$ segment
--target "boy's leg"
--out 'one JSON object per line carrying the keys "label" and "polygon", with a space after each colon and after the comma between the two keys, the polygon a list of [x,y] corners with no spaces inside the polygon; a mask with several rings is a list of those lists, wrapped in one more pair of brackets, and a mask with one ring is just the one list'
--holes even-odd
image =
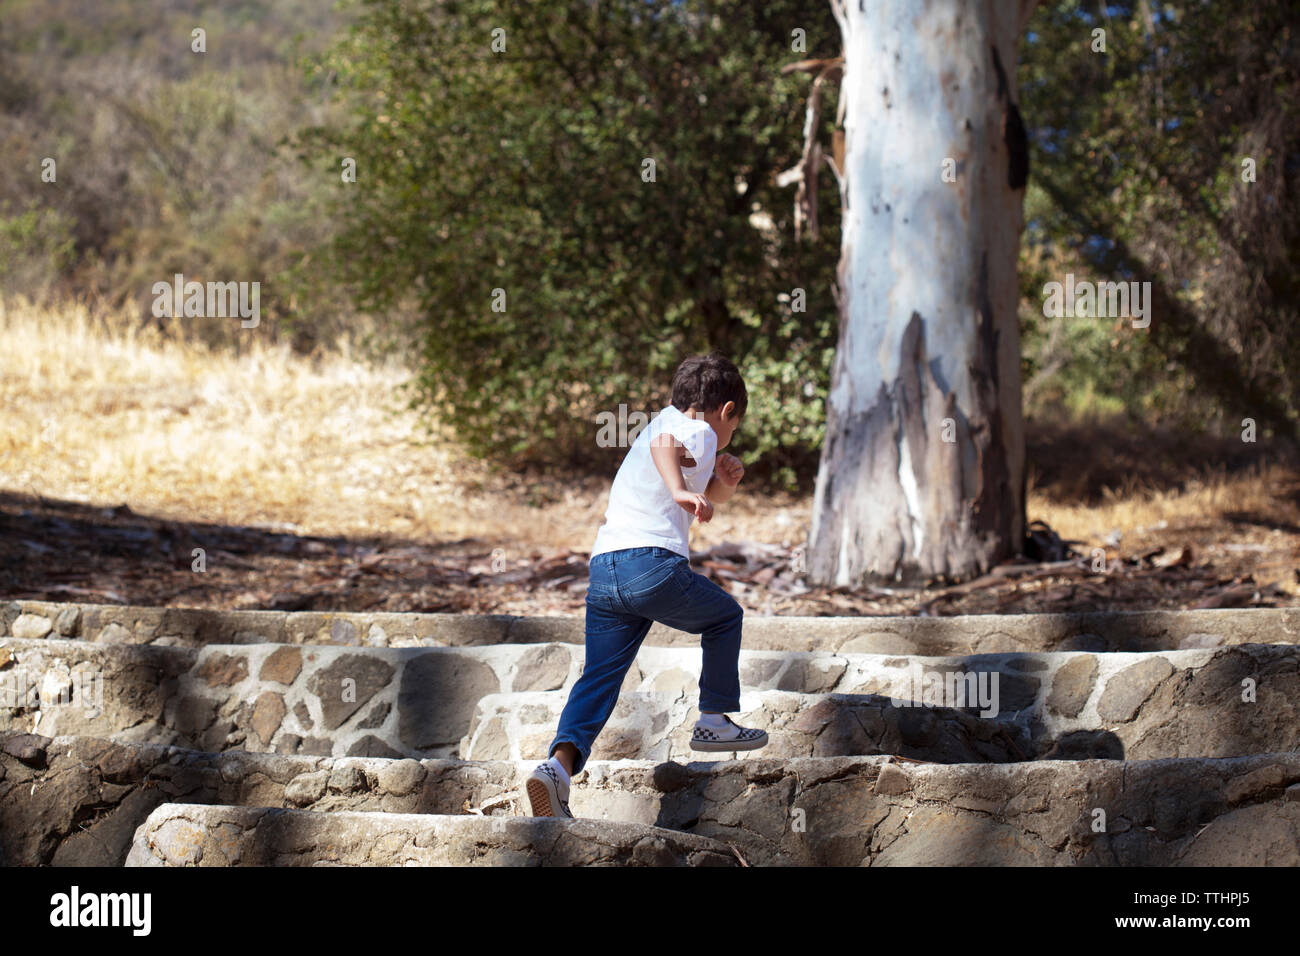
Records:
{"label": "boy's leg", "polygon": [[738,671],[738,659],[741,643],[743,609],[731,595],[706,577],[690,570],[689,560],[666,550],[662,559],[671,564],[671,572],[665,574],[659,587],[629,603],[635,611],[670,627],[701,635],[702,655],[699,708],[703,712],[723,713],[740,710],[740,685]]}
{"label": "boy's leg", "polygon": [[569,741],[562,741],[554,746],[553,755],[563,766],[571,777],[575,774],[580,755],[576,746]]}
{"label": "boy's leg", "polygon": [[575,774],[582,770],[589,757],[594,741],[607,722],[615,706],[623,680],[653,622],[646,619],[611,609],[607,602],[589,594],[586,610],[585,658],[583,672],[571,691],[562,712],[557,733],[548,750],[548,757],[554,755],[560,744],[568,742],[577,753],[570,773]]}

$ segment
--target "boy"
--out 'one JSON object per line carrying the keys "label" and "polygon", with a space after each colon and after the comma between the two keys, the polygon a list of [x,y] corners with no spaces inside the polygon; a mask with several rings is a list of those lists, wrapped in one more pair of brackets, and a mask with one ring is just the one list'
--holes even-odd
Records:
{"label": "boy", "polygon": [[595,739],[613,711],[625,675],[653,621],[702,636],[703,657],[700,681],[700,715],[690,745],[694,751],[728,751],[759,749],[769,741],[766,732],[737,725],[725,713],[739,710],[739,655],[743,609],[724,589],[689,568],[688,532],[691,520],[710,521],[714,504],[729,500],[745,471],[738,458],[716,453],[726,447],[747,409],[747,391],[736,366],[716,350],[708,355],[688,358],[677,369],[672,382],[672,401],[640,432],[615,476],[606,513],[591,552],[589,587],[586,600],[585,665],[565,705],[547,760],[534,769],[524,785],[533,816],[572,816],[568,804],[570,778],[584,768]]}

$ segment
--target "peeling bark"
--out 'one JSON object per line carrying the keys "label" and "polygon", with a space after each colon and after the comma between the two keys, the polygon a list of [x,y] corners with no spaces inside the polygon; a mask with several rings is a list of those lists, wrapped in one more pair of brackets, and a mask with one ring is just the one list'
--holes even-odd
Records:
{"label": "peeling bark", "polygon": [[[846,51],[841,96],[846,135],[842,165],[843,238],[836,296],[841,323],[809,546],[809,578],[818,585],[854,586],[870,581],[956,580],[982,573],[1020,548],[1024,534],[1024,446],[1020,391],[1016,264],[1028,162],[1027,139],[1016,101],[1014,67],[1019,34],[1034,2],[941,4],[896,0],[862,4],[833,0]],[[957,182],[943,181],[944,160],[952,160]]]}

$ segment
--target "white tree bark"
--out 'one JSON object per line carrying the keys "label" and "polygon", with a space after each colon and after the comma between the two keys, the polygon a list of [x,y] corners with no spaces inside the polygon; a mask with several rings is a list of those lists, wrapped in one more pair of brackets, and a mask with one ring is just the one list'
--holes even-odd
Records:
{"label": "white tree bark", "polygon": [[[818,585],[853,585],[884,579],[912,583],[938,578],[961,579],[981,573],[1022,547],[1024,535],[1024,454],[1016,275],[1027,153],[1015,82],[1018,38],[1036,0],[831,0],[843,34],[845,62],[841,93],[846,139],[841,184],[843,215],[839,288],[840,336],[829,395],[827,433],[816,487],[808,559],[809,579]],[[943,181],[946,159],[957,181]]]}

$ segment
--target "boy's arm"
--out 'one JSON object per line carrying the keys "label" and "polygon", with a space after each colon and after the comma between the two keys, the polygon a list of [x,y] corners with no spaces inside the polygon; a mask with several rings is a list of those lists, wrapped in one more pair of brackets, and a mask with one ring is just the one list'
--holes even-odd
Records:
{"label": "boy's arm", "polygon": [[705,494],[712,501],[720,504],[727,502],[734,493],[735,489],[734,486],[729,487],[719,479],[718,475],[715,473],[710,479],[706,487]]}
{"label": "boy's arm", "polygon": [[686,489],[678,458],[678,442],[673,435],[663,432],[650,441],[650,453],[656,467],[672,495],[674,501],[693,514],[704,523],[712,518],[712,506],[706,495],[697,494]]}
{"label": "boy's arm", "polygon": [[718,455],[715,465],[715,471],[707,484],[705,494],[712,501],[719,503],[724,503],[732,497],[745,470],[737,457],[727,454]]}

